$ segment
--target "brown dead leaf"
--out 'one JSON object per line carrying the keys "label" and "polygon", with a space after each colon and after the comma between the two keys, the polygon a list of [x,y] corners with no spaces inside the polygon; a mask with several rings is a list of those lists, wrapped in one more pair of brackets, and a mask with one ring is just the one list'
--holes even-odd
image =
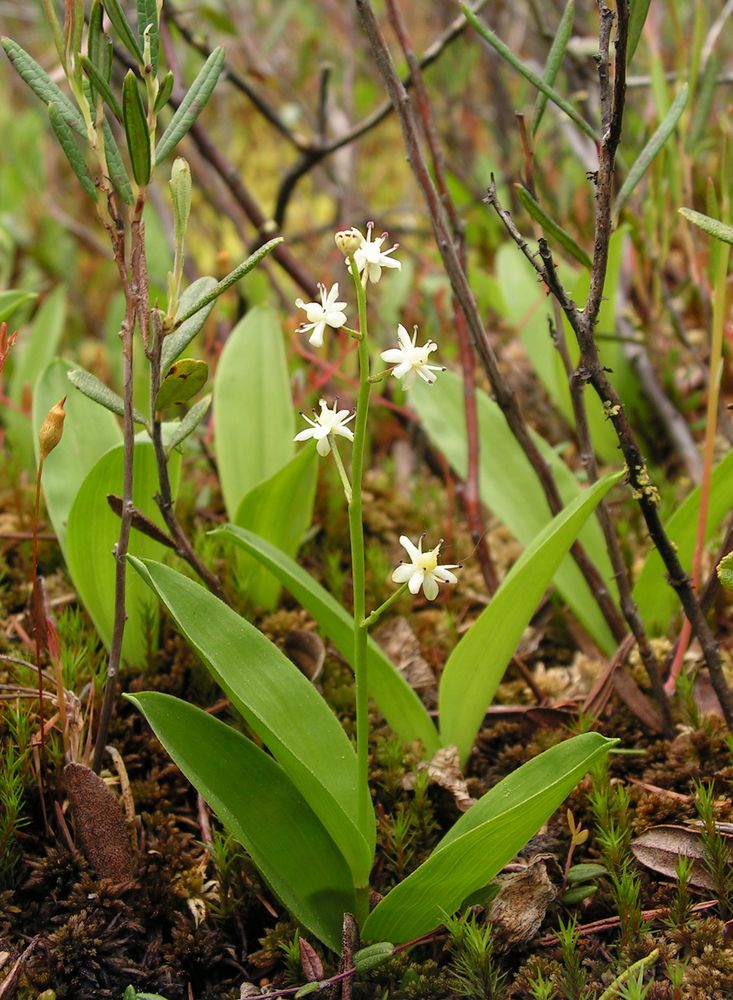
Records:
{"label": "brown dead leaf", "polygon": [[301,966],[305,977],[308,982],[322,980],[324,977],[324,969],[320,957],[312,945],[306,939],[301,936],[298,940]]}
{"label": "brown dead leaf", "polygon": [[317,633],[307,629],[291,629],[286,635],[284,641],[284,651],[289,658],[311,682],[315,682],[319,677],[322,671],[325,659],[325,647],[323,641]]}
{"label": "brown dead leaf", "polygon": [[498,878],[499,891],[489,907],[488,916],[492,924],[494,945],[500,951],[505,951],[528,942],[537,934],[550,904],[557,896],[558,890],[550,878],[545,861],[539,858],[531,862],[524,870]]}
{"label": "brown dead leaf", "polygon": [[[460,811],[465,812],[473,805],[476,800],[470,796],[466,782],[462,775],[457,747],[451,745],[439,749],[430,761],[418,764],[418,770],[427,770],[430,781],[449,791],[454,797],[457,806]],[[414,774],[407,774],[403,780],[403,787],[410,789],[414,787]]]}
{"label": "brown dead leaf", "polygon": [[89,768],[77,763],[69,763],[64,770],[65,782],[75,821],[75,830],[81,849],[98,875],[116,882],[128,881],[134,876],[135,864],[130,838],[119,801],[101,778]]}
{"label": "brown dead leaf", "polygon": [[652,828],[634,840],[630,846],[639,863],[652,870],[671,878],[675,878],[675,868],[679,856],[683,855],[693,860],[693,865],[690,880],[692,885],[710,890],[715,890],[715,883],[703,862],[703,847],[700,831],[677,825],[661,825]]}
{"label": "brown dead leaf", "polygon": [[389,618],[373,632],[373,636],[410,685],[420,696],[427,707],[434,707],[437,703],[437,686],[434,672],[426,660],[422,657],[418,641],[407,619],[403,617]]}

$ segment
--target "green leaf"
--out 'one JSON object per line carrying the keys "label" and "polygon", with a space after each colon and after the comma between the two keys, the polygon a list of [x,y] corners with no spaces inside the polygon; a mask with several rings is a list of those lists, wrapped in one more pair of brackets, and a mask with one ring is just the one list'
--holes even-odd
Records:
{"label": "green leaf", "polygon": [[94,87],[100,94],[117,119],[122,123],[123,117],[122,110],[109,84],[97,69],[92,60],[83,55],[81,57],[81,63],[83,70]]}
{"label": "green leaf", "polygon": [[137,26],[140,46],[144,53],[145,41],[145,31],[149,28],[151,63],[153,77],[157,76],[159,43],[159,33],[157,0],[137,0]]}
{"label": "green leaf", "polygon": [[[530,544],[552,517],[536,475],[511,432],[499,407],[484,392],[476,393],[481,447],[480,480],[479,484],[481,499],[525,546]],[[458,475],[465,479],[467,467],[467,453],[463,388],[461,379],[453,373],[445,371],[432,387],[417,382],[410,391],[410,401],[432,441],[444,454]],[[574,562],[568,556],[561,565],[555,577],[555,584],[574,613],[604,651],[610,653],[617,647],[592,593]],[[580,494],[580,486],[570,470],[547,443],[537,435],[532,435],[554,474],[563,502],[567,504]],[[611,594],[615,593],[611,569],[600,527],[594,519],[584,526],[579,538],[606,581]]]}
{"label": "green leaf", "polygon": [[287,464],[295,453],[295,426],[281,322],[277,312],[269,306],[258,306],[251,310],[233,329],[220,356],[214,384],[214,408],[215,448],[222,490],[229,519],[234,522],[242,499],[252,489]]}
{"label": "green leaf", "polygon": [[390,942],[383,941],[372,944],[360,949],[354,953],[353,958],[354,966],[358,971],[363,972],[384,964],[394,955],[394,945]]}
{"label": "green leaf", "polygon": [[[304,535],[311,523],[318,475],[318,456],[312,444],[303,448],[284,466],[245,495],[237,511],[235,523],[269,542],[291,558],[296,556]],[[280,583],[259,561],[239,550],[237,581],[255,605],[266,610],[272,610],[276,607],[280,591]]]}
{"label": "green leaf", "polygon": [[344,912],[354,912],[355,901],[349,868],[326,829],[280,765],[241,734],[196,707],[165,694],[148,692],[125,696],[139,707],[176,764],[202,795],[231,834],[239,841],[288,911],[334,952],[339,953]]}
{"label": "green leaf", "polygon": [[276,246],[283,242],[283,237],[275,237],[262,246],[212,288],[204,293],[183,311],[180,307],[176,317],[177,328],[192,317],[199,311],[220,297],[224,292],[252,270],[264,257],[274,250]]}
{"label": "green leaf", "polygon": [[728,590],[733,590],[733,553],[728,553],[719,563],[716,570],[721,585]]}
{"label": "green leaf", "polygon": [[[307,610],[353,670],[354,636],[352,616],[315,580],[299,565],[272,545],[248,531],[234,525],[225,525],[211,533],[224,535],[262,562],[280,581],[296,600]],[[437,732],[425,708],[415,693],[371,636],[368,640],[367,656],[369,692],[392,729],[402,739],[407,741],[420,740],[427,755],[432,755],[439,747]]]}
{"label": "green leaf", "polygon": [[[204,325],[215,305],[215,299],[212,299],[207,305],[197,310],[184,322],[179,321],[175,331],[164,337],[161,355],[161,370],[167,369],[188,346]],[[212,277],[200,277],[184,290],[179,299],[179,315],[188,311],[191,305],[211,291],[217,284],[216,279]]]}
{"label": "green leaf", "polygon": [[605,477],[581,495],[554,518],[522,553],[485,609],[451,652],[442,674],[439,691],[439,712],[441,739],[444,745],[456,745],[463,765],[470,754],[476,734],[505,672],[507,665],[548,586],[583,525],[610,488],[621,479],[623,472]]}
{"label": "green leaf", "polygon": [[[82,66],[85,59],[91,64],[96,74],[101,75],[108,86],[108,80],[103,71],[103,64],[104,58],[102,54],[104,37],[103,28],[103,9],[99,0],[93,0],[89,14],[87,36],[87,53],[86,57],[82,55]],[[90,103],[93,108],[96,103],[96,94],[93,86],[90,95]]]}
{"label": "green leaf", "polygon": [[[553,86],[559,72],[572,31],[575,12],[575,0],[568,0],[565,7],[548,55],[543,76],[543,80],[549,87]],[[535,135],[543,117],[548,98],[544,92],[540,92],[536,98],[531,121],[531,134]]]}
{"label": "green leaf", "polygon": [[88,172],[83,152],[79,147],[72,131],[61,116],[54,104],[48,104],[48,110],[49,120],[52,128],[67,159],[85,192],[96,202],[97,190],[93,181]]}
{"label": "green leaf", "polygon": [[137,184],[143,188],[150,182],[152,164],[150,135],[146,114],[135,73],[130,69],[123,80],[122,100],[123,119],[128,149],[134,178]]}
{"label": "green leaf", "polygon": [[80,135],[86,138],[86,129],[83,117],[80,112],[49,77],[38,63],[19,45],[10,38],[2,38],[2,45],[8,57],[21,78],[46,105],[53,104],[65,122]]}
{"label": "green leaf", "polygon": [[106,118],[103,122],[103,134],[105,147],[105,156],[110,178],[115,188],[127,205],[132,206],[135,200],[127,173],[118,145]]}
{"label": "green leaf", "polygon": [[515,69],[538,90],[561,109],[588,137],[597,142],[599,138],[590,124],[580,115],[578,111],[555,90],[550,86],[533,70],[519,59],[507,45],[484,23],[477,16],[466,4],[460,3],[461,8],[467,20],[478,33],[499,55]]}
{"label": "green leaf", "polygon": [[[68,374],[68,380],[83,394],[116,415],[124,417],[124,400],[101,381],[98,377],[86,371],[79,369],[71,369]],[[137,409],[133,407],[133,417],[135,422],[142,425],[146,424],[145,418]]]}
{"label": "green leaf", "polygon": [[159,163],[169,155],[188,132],[209,100],[223,67],[225,56],[223,48],[219,47],[212,51],[170,121],[159,141],[155,151],[155,162]]}
{"label": "green leaf", "polygon": [[603,865],[590,863],[580,863],[572,866],[567,873],[567,881],[570,885],[588,881],[592,879],[598,878],[609,874],[608,870]]}
{"label": "green leaf", "polygon": [[[67,559],[66,546],[67,522],[73,502],[85,478],[102,455],[121,442],[121,432],[115,418],[82,394],[74,393],[67,397],[65,408],[67,414],[62,438],[58,445],[45,460],[42,481],[46,507],[63,555]],[[37,461],[38,455],[38,431],[50,408],[68,393],[68,373],[72,367],[65,361],[56,359],[47,366],[37,383],[34,394],[32,423]]]}
{"label": "green leaf", "polygon": [[9,290],[0,291],[0,322],[8,321],[14,312],[22,306],[37,298],[37,293],[20,290],[9,289]]}
{"label": "green leaf", "polygon": [[[103,455],[84,480],[69,513],[67,535],[67,564],[74,586],[91,617],[104,644],[109,648],[113,630],[115,562],[113,551],[119,537],[120,519],[109,507],[106,499],[109,494],[123,495],[123,449],[120,444]],[[123,661],[131,665],[141,665],[147,662],[150,643],[154,649],[157,635],[158,602],[145,584],[135,574],[128,571],[126,575],[126,606],[128,618],[123,641]],[[152,445],[146,435],[139,435],[135,441],[133,471],[133,502],[136,508],[162,528],[163,522],[154,499],[159,489],[156,463]],[[134,528],[130,540],[130,553],[160,559],[166,549]],[[178,453],[173,453],[169,463],[172,491],[176,494],[180,464]]]}
{"label": "green leaf", "polygon": [[184,358],[174,363],[167,371],[155,399],[155,411],[161,411],[173,405],[188,401],[202,389],[208,380],[208,365],[205,361],[188,358]]}
{"label": "green leaf", "polygon": [[388,893],[370,914],[363,928],[362,937],[366,940],[388,940],[400,943],[416,938],[441,924],[446,916],[456,911],[467,896],[495,877],[556,810],[593,764],[616,743],[595,733],[586,733],[555,746],[518,768],[491,789],[458,820],[423,864]]}
{"label": "green leaf", "polygon": [[313,981],[305,984],[298,989],[294,996],[294,1000],[300,1000],[304,997],[310,995],[323,989],[323,984],[318,981]]}
{"label": "green leaf", "polygon": [[532,196],[529,191],[517,182],[515,186],[520,201],[530,216],[541,225],[548,239],[557,243],[571,256],[584,267],[590,269],[592,265],[590,257],[565,230],[548,215],[541,206]]}
{"label": "green leaf", "polygon": [[174,448],[178,447],[185,439],[193,433],[208,411],[211,403],[211,395],[208,394],[192,406],[178,424],[174,425],[171,433],[168,439],[167,446],[168,453]]}
{"label": "green leaf", "polygon": [[330,707],[295,665],[257,629],[198,583],[159,563],[131,559],[132,565],[166,605],[181,631],[250,726],[265,743],[324,824],[349,863],[357,885],[366,885],[373,858],[374,818],[370,800],[367,811],[367,830],[359,832],[356,754]]}
{"label": "green leaf", "polygon": [[598,890],[598,886],[594,884],[585,884],[583,885],[577,885],[564,892],[560,898],[560,902],[567,906],[574,906],[596,894]]}
{"label": "green leaf", "polygon": [[174,84],[174,74],[169,70],[161,82],[154,106],[154,113],[157,115],[167,104],[171,96]]}
{"label": "green leaf", "polygon": [[678,211],[685,219],[700,228],[707,233],[717,239],[728,244],[733,244],[733,226],[728,225],[719,220],[682,206]]}
{"label": "green leaf", "polygon": [[632,166],[617,196],[615,206],[616,214],[620,213],[624,205],[650,165],[674,132],[681,116],[687,104],[689,89],[686,82],[680,89],[664,118],[645,146]]}
{"label": "green leaf", "polygon": [[144,56],[136,35],[121,5],[120,0],[103,0],[104,7],[108,17],[120,41],[134,57],[140,67],[144,66]]}
{"label": "green leaf", "polygon": [[[633,589],[633,596],[647,629],[653,634],[657,635],[666,633],[679,609],[679,599],[667,581],[666,569],[656,548],[652,548],[649,552]],[[665,525],[665,530],[674,544],[683,567],[689,572],[696,541],[700,494],[699,485],[685,499]],[[705,537],[708,541],[733,506],[733,450],[717,465],[712,474]]]}
{"label": "green leaf", "polygon": [[628,35],[626,59],[627,65],[630,64],[639,42],[644,24],[646,20],[651,0],[630,0],[630,8],[628,28]]}

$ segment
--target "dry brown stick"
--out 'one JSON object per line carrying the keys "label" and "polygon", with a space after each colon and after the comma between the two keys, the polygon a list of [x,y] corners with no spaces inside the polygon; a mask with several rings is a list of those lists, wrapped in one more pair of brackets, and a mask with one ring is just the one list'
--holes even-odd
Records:
{"label": "dry brown stick", "polygon": [[[421,151],[409,97],[395,69],[384,38],[376,20],[369,0],[356,0],[357,8],[391,98],[399,117],[409,162],[425,197],[438,248],[455,295],[465,316],[472,343],[489,377],[496,400],[511,430],[539,479],[551,513],[556,514],[564,507],[552,472],[533,439],[513,390],[501,372],[497,358],[487,336],[476,302],[449,231],[443,207]],[[579,543],[575,543],[571,551],[615,638],[619,642],[626,633],[624,622],[612,599],[604,580]]]}
{"label": "dry brown stick", "polygon": [[[475,384],[475,360],[465,319],[454,293],[452,303],[463,377],[467,446],[467,473],[462,497],[469,529],[473,540],[486,586],[490,594],[495,593],[499,585],[499,578],[491,553],[482,515],[479,485],[480,449]],[[465,228],[446,182],[444,158],[433,123],[430,103],[419,63],[411,44],[397,0],[388,0],[388,11],[390,19],[405,56],[414,86],[417,108],[426,142],[429,150],[437,189],[446,212],[462,269],[466,270],[465,239]]]}

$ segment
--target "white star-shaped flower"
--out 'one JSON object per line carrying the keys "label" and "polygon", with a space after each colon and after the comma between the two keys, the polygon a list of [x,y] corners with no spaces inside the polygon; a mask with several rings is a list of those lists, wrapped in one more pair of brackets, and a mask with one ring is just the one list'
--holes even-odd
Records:
{"label": "white star-shaped flower", "polygon": [[321,302],[315,302],[305,303],[302,299],[298,298],[295,303],[297,307],[305,310],[308,322],[300,325],[297,332],[302,333],[312,332],[308,342],[316,347],[321,347],[326,325],[336,330],[346,323],[347,318],[344,309],[348,303],[337,301],[339,290],[338,283],[333,284],[328,292],[323,284],[319,282],[318,287],[320,292]]}
{"label": "white star-shaped flower", "polygon": [[439,591],[439,583],[457,584],[457,577],[450,570],[460,568],[460,564],[438,565],[438,554],[442,543],[442,539],[435,548],[426,552],[422,552],[422,536],[418,541],[418,546],[414,545],[408,537],[403,535],[398,539],[410,557],[410,563],[401,563],[392,573],[392,581],[401,584],[407,583],[411,593],[416,595],[422,586],[425,596],[429,600],[435,600]]}
{"label": "white star-shaped flower", "polygon": [[295,436],[294,441],[302,441],[312,438],[317,441],[317,451],[322,456],[327,456],[331,449],[330,435],[340,435],[353,442],[353,432],[345,425],[355,417],[355,412],[349,413],[347,409],[337,410],[337,402],[334,403],[333,410],[329,409],[326,400],[320,399],[321,412],[312,420],[304,414],[301,414],[311,426],[300,432]]}
{"label": "white star-shaped flower", "polygon": [[365,287],[368,281],[375,283],[380,280],[382,268],[401,268],[401,263],[389,256],[398,248],[398,243],[386,250],[382,250],[382,246],[387,237],[387,233],[372,239],[373,225],[371,221],[367,226],[367,235],[353,254],[354,260],[362,277],[362,282]]}
{"label": "white star-shaped flower", "polygon": [[415,326],[412,341],[404,326],[400,323],[397,334],[399,347],[382,352],[380,356],[384,361],[393,366],[392,373],[397,379],[404,379],[404,388],[409,388],[413,383],[417,374],[429,384],[433,384],[436,379],[434,372],[446,370],[443,366],[428,365],[429,354],[437,349],[437,344],[431,340],[421,347],[416,346],[417,330]]}

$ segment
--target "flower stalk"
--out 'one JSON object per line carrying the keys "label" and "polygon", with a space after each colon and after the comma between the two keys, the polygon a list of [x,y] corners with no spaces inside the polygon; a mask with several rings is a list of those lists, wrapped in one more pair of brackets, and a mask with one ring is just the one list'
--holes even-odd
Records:
{"label": "flower stalk", "polygon": [[400,598],[404,595],[408,588],[408,582],[405,582],[386,600],[376,609],[369,614],[361,623],[361,628],[365,630],[374,625],[385,612]]}

